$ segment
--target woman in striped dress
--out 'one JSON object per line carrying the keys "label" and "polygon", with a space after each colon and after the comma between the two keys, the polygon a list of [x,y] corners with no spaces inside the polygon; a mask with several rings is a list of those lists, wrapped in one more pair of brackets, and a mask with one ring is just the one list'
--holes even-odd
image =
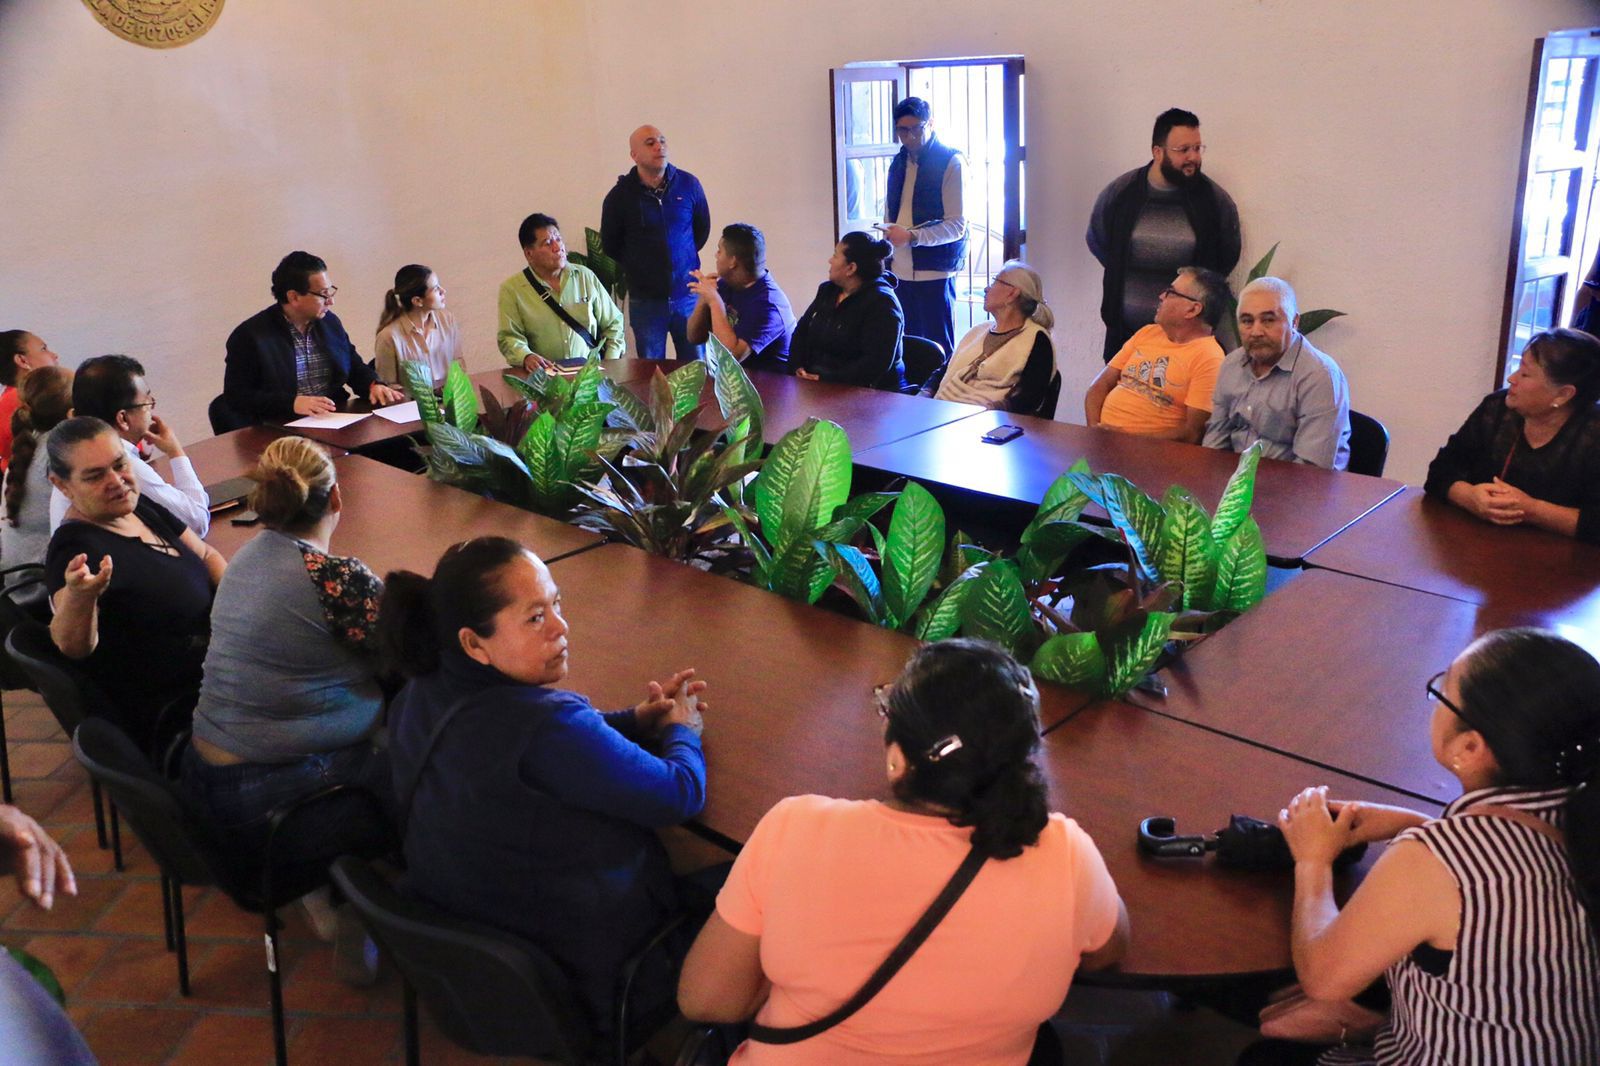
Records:
{"label": "woman in striped dress", "polygon": [[[1460,780],[1464,792],[1436,819],[1394,807],[1328,801],[1325,787],[1303,791],[1279,817],[1296,860],[1292,944],[1296,973],[1307,995],[1324,1000],[1348,999],[1386,973],[1393,1005],[1372,1049],[1337,1048],[1322,1061],[1489,1066],[1592,1066],[1600,1061],[1600,664],[1587,652],[1552,633],[1525,628],[1487,633],[1430,682],[1432,753]],[[1352,842],[1393,840],[1342,911],[1333,898],[1331,863]]]}

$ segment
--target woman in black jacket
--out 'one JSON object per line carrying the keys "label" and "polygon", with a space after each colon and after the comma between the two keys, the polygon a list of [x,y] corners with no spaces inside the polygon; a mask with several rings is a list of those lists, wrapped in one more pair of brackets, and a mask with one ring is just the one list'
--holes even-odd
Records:
{"label": "woman in black jacket", "polygon": [[899,392],[905,385],[902,345],[904,315],[895,291],[897,279],[883,267],[894,248],[887,242],[857,231],[846,234],[837,244],[829,263],[828,280],[819,287],[817,296],[796,325],[790,345],[790,361],[800,378],[856,385]]}
{"label": "woman in black jacket", "polygon": [[1509,388],[1489,395],[1438,453],[1429,469],[1424,491],[1497,525],[1525,524],[1600,544],[1600,388],[1600,342],[1588,334],[1564,328],[1536,334],[1525,348],[1518,370],[1511,376]]}

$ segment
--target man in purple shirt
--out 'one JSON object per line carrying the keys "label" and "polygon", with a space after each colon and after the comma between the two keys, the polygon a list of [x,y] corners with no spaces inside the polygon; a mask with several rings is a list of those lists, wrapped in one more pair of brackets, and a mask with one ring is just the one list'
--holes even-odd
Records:
{"label": "man in purple shirt", "polygon": [[715,273],[695,272],[691,288],[698,300],[686,328],[691,344],[701,344],[714,335],[749,369],[786,370],[790,334],[796,321],[789,300],[765,268],[765,240],[760,230],[743,222],[725,226],[716,248]]}

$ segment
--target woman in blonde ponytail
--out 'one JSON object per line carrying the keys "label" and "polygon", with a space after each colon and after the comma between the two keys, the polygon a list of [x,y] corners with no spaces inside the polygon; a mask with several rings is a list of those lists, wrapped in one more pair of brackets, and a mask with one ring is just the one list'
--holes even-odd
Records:
{"label": "woman in blonde ponytail", "polygon": [[446,308],[445,291],[434,272],[424,264],[408,264],[396,273],[394,285],[386,294],[375,341],[377,374],[386,382],[400,381],[399,360],[421,361],[429,365],[436,385],[443,381],[450,363],[460,356],[459,328],[453,313]]}
{"label": "woman in blonde ponytail", "polygon": [[[360,560],[331,555],[329,543],[344,506],[334,466],[320,444],[290,436],[271,442],[250,477],[257,483],[248,501],[267,527],[236,553],[216,594],[211,619],[212,632],[190,744],[182,764],[183,787],[217,820],[242,862],[258,861],[267,837],[267,817],[273,809],[336,783],[368,787],[387,806],[391,790],[387,757],[373,742],[384,709],[373,636],[383,584]],[[297,824],[292,840],[279,841],[278,862],[317,862],[350,851],[369,851],[387,841],[388,827],[367,804],[353,802]]]}

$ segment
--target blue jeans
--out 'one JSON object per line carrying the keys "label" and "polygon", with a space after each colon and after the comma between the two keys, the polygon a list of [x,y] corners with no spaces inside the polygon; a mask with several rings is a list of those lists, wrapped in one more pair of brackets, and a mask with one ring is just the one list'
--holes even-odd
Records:
{"label": "blue jeans", "polygon": [[953,316],[955,290],[953,277],[928,281],[900,281],[897,292],[905,317],[904,333],[908,336],[918,336],[938,342],[943,348],[947,359],[953,354],[955,342]]}
{"label": "blue jeans", "polygon": [[216,767],[202,759],[191,745],[185,750],[181,768],[181,785],[223,832],[227,849],[242,859],[263,860],[268,833],[268,818],[274,810],[328,787],[345,784],[361,786],[377,794],[384,809],[381,814],[359,798],[331,802],[294,821],[291,837],[277,841],[275,859],[278,864],[326,861],[348,852],[371,854],[390,838],[393,787],[388,752],[364,742],[330,752],[309,755],[285,764],[245,763]]}
{"label": "blue jeans", "polygon": [[628,301],[637,358],[659,360],[666,358],[666,338],[670,331],[676,356],[680,360],[703,359],[703,346],[689,344],[687,333],[687,323],[696,306],[697,297],[690,295],[671,299],[644,299],[629,295]]}

